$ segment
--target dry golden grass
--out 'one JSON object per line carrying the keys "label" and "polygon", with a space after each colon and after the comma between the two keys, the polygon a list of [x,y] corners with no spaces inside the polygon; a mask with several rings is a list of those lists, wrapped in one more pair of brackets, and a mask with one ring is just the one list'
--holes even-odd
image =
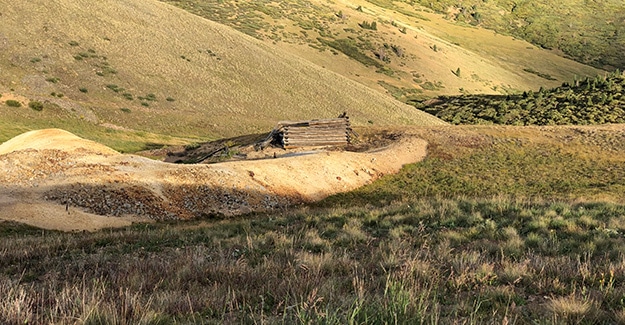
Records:
{"label": "dry golden grass", "polygon": [[617,311],[616,312],[616,321],[620,324],[625,324],[625,308],[621,309],[623,310]]}
{"label": "dry golden grass", "polygon": [[[226,1],[221,5],[215,1],[182,0],[178,1],[163,0],[208,18],[215,19],[236,29],[245,31],[325,68],[382,92],[387,92],[380,82],[401,88],[419,91],[406,97],[467,93],[502,93],[556,86],[577,76],[594,76],[604,72],[561,57],[557,53],[538,48],[528,43],[481,28],[456,24],[415,4],[411,5],[398,1],[341,0],[332,2],[321,0],[302,0],[289,2],[263,1],[262,9],[254,3]],[[399,46],[403,55],[398,56],[388,47],[383,50],[391,63],[375,60],[393,71],[392,75],[380,73],[378,68],[372,66],[368,67],[320,43],[318,37],[328,40],[337,39],[351,39],[360,44],[359,49],[371,58],[384,44]],[[362,29],[359,24],[366,22],[376,22],[377,30]],[[237,19],[230,19],[225,6],[238,13]],[[548,80],[528,71],[537,72],[558,80]],[[444,88],[426,86],[428,82],[442,84]],[[279,13],[271,12],[266,8],[279,8]],[[215,14],[215,7],[219,7],[223,15]],[[453,74],[458,68],[463,72],[459,75]],[[400,90],[389,90],[395,95]],[[254,25],[260,26],[251,32]],[[407,98],[397,95],[402,101]]]}
{"label": "dry golden grass", "polygon": [[[339,5],[346,9],[351,5],[355,7],[361,5],[368,10],[362,13],[344,9],[360,19],[376,19],[385,23],[377,25],[386,42],[403,46],[407,54],[414,55],[416,58],[405,60],[405,66],[393,65],[394,69],[419,72],[424,80],[441,81],[445,88],[427,94],[458,94],[462,92],[475,93],[503,93],[507,90],[525,90],[556,86],[577,76],[589,75],[593,76],[604,72],[561,57],[555,53],[537,48],[526,42],[482,28],[458,25],[444,19],[441,15],[418,10],[425,8],[396,3],[406,10],[414,12],[427,19],[416,19],[394,10],[386,10],[364,0],[342,0]],[[549,81],[523,70],[528,68],[548,74],[559,80]],[[397,32],[398,28],[391,25],[391,22],[407,28],[407,34]],[[451,72],[461,68],[462,73],[459,78]],[[436,45],[437,51],[431,50]]]}
{"label": "dry golden grass", "polygon": [[69,112],[67,118],[122,126],[131,129],[173,135],[212,137],[255,133],[269,130],[280,120],[293,120],[335,116],[347,110],[355,124],[436,124],[442,122],[355,82],[229,28],[198,17],[182,10],[157,1],[113,1],[55,0],[57,1],[1,2],[4,21],[0,44],[0,93],[15,93],[30,99],[55,103]]}
{"label": "dry golden grass", "polygon": [[581,323],[585,321],[587,323],[592,323],[592,319],[587,318],[591,318],[594,308],[596,308],[594,301],[575,296],[576,295],[570,295],[568,296],[551,298],[547,304],[548,309],[553,313],[553,317],[555,321],[563,321],[570,324]]}
{"label": "dry golden grass", "polygon": [[[250,216],[236,219],[195,221],[181,224],[162,223],[89,233],[61,233],[45,231],[9,223],[0,223],[0,308],[0,318],[7,324],[42,323],[168,324],[175,323],[225,324],[254,323],[287,324],[439,324],[614,324],[623,320],[623,282],[625,242],[622,227],[610,235],[594,226],[584,226],[581,234],[569,234],[552,227],[546,232],[525,233],[533,219],[550,215],[555,206],[570,211],[567,217],[579,222],[582,215],[601,223],[622,217],[625,206],[598,203],[582,204],[547,201],[503,201],[499,199],[468,199],[446,200],[413,196],[384,207],[318,208],[306,207],[292,211]],[[523,243],[517,257],[504,254],[505,236],[512,228],[519,229],[519,238]],[[455,230],[466,238],[452,243],[441,230],[446,228]],[[604,247],[599,252],[587,252],[579,242],[593,242]],[[533,237],[551,242],[550,246],[534,247]],[[490,220],[473,220],[471,213],[479,211]],[[482,232],[473,234],[466,231],[473,227],[484,228]]]}

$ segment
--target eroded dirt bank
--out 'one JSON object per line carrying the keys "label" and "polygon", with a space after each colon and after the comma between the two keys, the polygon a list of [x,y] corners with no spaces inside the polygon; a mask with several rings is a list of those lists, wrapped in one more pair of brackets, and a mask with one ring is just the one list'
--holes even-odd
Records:
{"label": "eroded dirt bank", "polygon": [[267,211],[299,203],[319,200],[336,193],[352,190],[373,181],[383,175],[396,172],[405,164],[415,162],[425,158],[427,142],[413,137],[403,137],[387,147],[370,152],[318,151],[283,158],[229,162],[207,165],[181,165],[165,163],[134,155],[122,155],[109,148],[58,129],[48,129],[28,132],[0,145],[0,218],[22,222],[43,228],[66,230],[90,230],[127,225],[135,221],[186,219],[205,215],[218,214],[229,216],[258,211]]}

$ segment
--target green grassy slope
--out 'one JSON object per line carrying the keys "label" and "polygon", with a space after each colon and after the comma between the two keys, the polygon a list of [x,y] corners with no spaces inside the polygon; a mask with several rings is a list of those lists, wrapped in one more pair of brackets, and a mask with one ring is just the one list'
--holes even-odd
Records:
{"label": "green grassy slope", "polygon": [[[107,124],[132,130],[187,137],[217,137],[268,131],[280,120],[333,117],[347,110],[355,124],[436,124],[440,121],[363,86],[231,29],[157,1],[112,1],[57,0],[21,2],[1,1],[2,8],[0,44],[0,93],[4,94],[0,101],[13,97],[23,98],[23,110],[30,99],[57,105],[68,113],[63,123],[68,130],[73,131],[72,122],[86,121],[95,125]],[[13,108],[1,104],[4,122],[23,124],[27,129],[43,125],[30,125]],[[39,113],[53,125],[59,118],[45,109]]]}
{"label": "green grassy slope", "polygon": [[424,161],[406,167],[396,175],[392,175],[353,192],[336,196],[335,200],[351,204],[371,204],[383,206],[409,197],[426,198],[482,198],[486,197],[537,198],[553,200],[596,200],[623,203],[622,193],[625,188],[625,128],[621,125],[583,126],[525,126],[461,125],[408,130],[387,130],[392,134],[405,132],[428,141],[428,155]]}
{"label": "green grassy slope", "polygon": [[466,24],[459,25],[424,7],[396,1],[339,0],[333,1],[309,0],[285,1],[232,1],[164,0],[198,15],[217,21],[284,49],[316,64],[403,101],[443,94],[478,93],[501,94],[555,86],[576,76],[596,76],[601,71],[564,58],[553,52],[538,48],[524,41]]}

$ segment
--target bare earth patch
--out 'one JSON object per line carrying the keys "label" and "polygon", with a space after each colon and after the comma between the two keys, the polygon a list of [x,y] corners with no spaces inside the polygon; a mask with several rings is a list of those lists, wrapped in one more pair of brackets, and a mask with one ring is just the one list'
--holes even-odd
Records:
{"label": "bare earth patch", "polygon": [[316,201],[336,193],[348,191],[369,183],[383,175],[397,172],[403,165],[421,160],[426,156],[426,141],[412,137],[399,137],[388,146],[377,150],[364,152],[330,151],[309,151],[282,158],[226,162],[215,164],[185,165],[171,164],[133,155],[122,155],[109,148],[58,129],[49,129],[28,132],[0,145],[0,219],[22,222],[42,228],[65,230],[94,230],[109,227],[124,226],[136,221],[187,219],[201,216],[220,215],[230,216],[258,211],[269,211],[299,203]]}
{"label": "bare earth patch", "polygon": [[0,101],[2,105],[5,105],[7,100],[14,100],[19,102],[23,106],[27,106],[30,101],[25,97],[12,93],[0,93]]}

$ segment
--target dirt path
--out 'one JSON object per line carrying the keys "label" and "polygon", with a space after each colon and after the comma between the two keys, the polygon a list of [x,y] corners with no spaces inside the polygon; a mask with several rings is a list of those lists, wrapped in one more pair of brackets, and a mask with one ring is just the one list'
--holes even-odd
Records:
{"label": "dirt path", "polygon": [[51,129],[25,133],[0,145],[0,218],[22,222],[47,229],[74,230],[94,230],[109,227],[124,226],[137,221],[183,219],[216,214],[229,216],[258,211],[269,211],[298,203],[316,201],[336,193],[352,190],[373,181],[383,175],[396,172],[405,164],[419,161],[425,157],[427,143],[419,138],[406,137],[399,139],[390,146],[366,153],[331,151],[306,152],[283,158],[229,162],[209,165],[175,165],[132,155],[122,155],[105,146],[79,138],[63,130]]}

